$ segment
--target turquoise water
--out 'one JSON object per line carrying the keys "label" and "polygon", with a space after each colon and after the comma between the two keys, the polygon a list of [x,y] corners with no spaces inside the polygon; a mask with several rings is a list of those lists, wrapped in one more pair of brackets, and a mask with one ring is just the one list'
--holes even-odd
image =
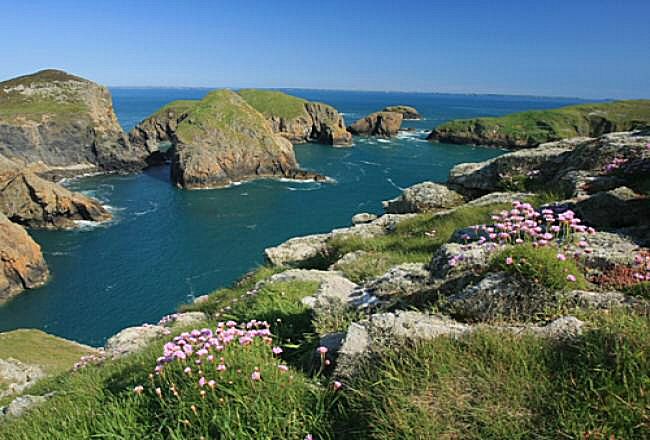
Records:
{"label": "turquoise water", "polygon": [[[139,175],[90,177],[70,182],[69,187],[98,198],[113,210],[115,220],[105,225],[72,231],[30,231],[41,245],[52,273],[52,281],[43,288],[27,292],[0,308],[0,331],[23,327],[34,327],[88,344],[99,345],[109,336],[127,326],[156,321],[182,303],[231,283],[246,271],[263,262],[263,249],[294,236],[325,231],[350,224],[351,215],[363,211],[381,213],[381,200],[396,196],[402,188],[424,180],[444,181],[450,168],[459,162],[480,161],[502,153],[495,149],[427,143],[423,138],[432,127],[447,119],[485,115],[499,115],[527,109],[556,107],[573,103],[577,100],[520,97],[319,91],[293,90],[294,95],[330,103],[344,113],[348,122],[386,105],[403,103],[416,106],[426,118],[422,121],[406,121],[405,126],[417,129],[390,141],[356,138],[354,149],[337,149],[320,145],[298,145],[295,150],[301,165],[335,178],[335,184],[256,181],[225,189],[202,191],[180,191],[169,183],[167,167],[153,168]],[[117,114],[126,130],[170,100],[199,98],[208,91],[203,89],[115,89],[113,94]]]}

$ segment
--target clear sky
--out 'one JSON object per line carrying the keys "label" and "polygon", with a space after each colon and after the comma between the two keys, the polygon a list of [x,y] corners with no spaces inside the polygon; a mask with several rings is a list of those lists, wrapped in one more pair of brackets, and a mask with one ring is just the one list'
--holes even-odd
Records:
{"label": "clear sky", "polygon": [[650,98],[650,0],[552,0],[344,1],[330,0],[134,1],[0,0],[0,78],[4,79],[44,68],[59,68],[111,86],[193,86],[276,87],[554,95],[596,98]]}

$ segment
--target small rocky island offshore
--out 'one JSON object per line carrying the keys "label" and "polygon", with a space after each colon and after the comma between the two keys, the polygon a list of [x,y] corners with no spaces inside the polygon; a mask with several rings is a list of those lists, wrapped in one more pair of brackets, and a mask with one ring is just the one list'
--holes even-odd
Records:
{"label": "small rocky island offshore", "polygon": [[[84,355],[71,371],[52,365],[52,356],[35,360],[19,341],[45,339],[44,334],[0,335],[0,359],[9,351],[12,362],[0,360],[0,398],[6,404],[0,417],[0,438],[47,438],[52,434],[66,437],[211,438],[488,438],[645,438],[650,431],[646,408],[650,342],[650,132],[634,112],[634,126],[589,137],[563,137],[483,162],[458,165],[451,170],[447,182],[422,182],[385,202],[385,215],[357,214],[351,226],[287,241],[265,249],[266,263],[230,287],[199,298],[156,323],[122,330],[100,351],[54,339],[45,345],[62,356]],[[278,110],[279,119],[242,95],[223,90],[210,93],[203,101],[173,103],[132,131],[130,146],[145,158],[162,153],[156,145],[171,141],[184,164],[180,172],[194,170],[193,155],[205,155],[220,166],[196,173],[210,183],[222,182],[227,172],[213,148],[225,121],[254,124],[245,143],[252,142],[257,154],[286,157],[278,172],[293,166],[280,138],[313,139],[286,122],[306,117]],[[36,369],[56,375],[58,379],[31,384]],[[284,122],[265,126],[258,115]]]}

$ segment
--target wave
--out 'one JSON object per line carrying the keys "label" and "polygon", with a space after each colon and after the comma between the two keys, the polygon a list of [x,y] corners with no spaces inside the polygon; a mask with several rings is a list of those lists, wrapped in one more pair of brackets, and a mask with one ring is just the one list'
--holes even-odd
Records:
{"label": "wave", "polygon": [[380,143],[388,144],[393,143],[390,140],[386,139],[380,139],[382,138],[375,140]]}
{"label": "wave", "polygon": [[395,184],[391,178],[387,178],[387,180],[392,186],[401,191],[403,191],[406,189],[399,186],[400,185]]}
{"label": "wave", "polygon": [[287,189],[290,191],[312,191],[320,189],[322,186],[322,184],[318,182],[309,182],[313,184],[313,186],[300,188],[288,186]]}
{"label": "wave", "polygon": [[145,215],[156,212],[159,208],[159,204],[155,202],[149,202],[150,206],[150,208],[143,211],[135,212],[134,213],[135,216],[140,216]]}
{"label": "wave", "polygon": [[76,230],[79,231],[87,231],[95,229],[103,226],[107,223],[105,222],[101,222],[86,220],[75,220],[73,221],[76,226]]}
{"label": "wave", "polygon": [[378,166],[382,166],[382,164],[374,162],[362,160],[360,160],[360,164],[361,163],[369,165]]}

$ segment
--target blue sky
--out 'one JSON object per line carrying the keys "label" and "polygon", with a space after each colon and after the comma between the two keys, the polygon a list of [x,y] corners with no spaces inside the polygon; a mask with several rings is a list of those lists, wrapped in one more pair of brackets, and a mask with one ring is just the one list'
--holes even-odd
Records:
{"label": "blue sky", "polygon": [[111,86],[190,86],[279,87],[481,93],[502,93],[571,96],[594,98],[650,98],[650,0],[432,1],[308,1],[265,0],[261,1],[119,1],[16,1],[0,0],[0,78],[7,78],[49,67],[60,68]]}

